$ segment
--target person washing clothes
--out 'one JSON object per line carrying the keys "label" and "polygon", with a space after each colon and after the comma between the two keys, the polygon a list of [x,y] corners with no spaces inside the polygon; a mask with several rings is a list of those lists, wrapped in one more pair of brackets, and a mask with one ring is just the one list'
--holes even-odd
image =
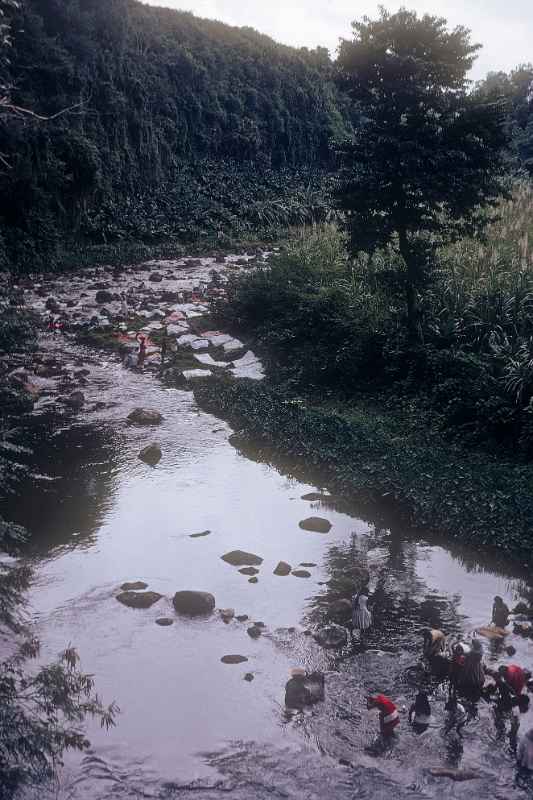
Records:
{"label": "person washing clothes", "polygon": [[367,709],[379,709],[379,714],[380,732],[384,738],[389,738],[393,736],[396,727],[400,724],[400,720],[397,707],[389,698],[381,694],[369,696],[367,700]]}

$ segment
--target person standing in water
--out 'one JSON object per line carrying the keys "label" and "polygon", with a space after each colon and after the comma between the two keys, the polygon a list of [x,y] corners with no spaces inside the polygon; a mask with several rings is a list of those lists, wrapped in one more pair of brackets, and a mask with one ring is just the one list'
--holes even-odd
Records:
{"label": "person standing in water", "polygon": [[138,341],[139,345],[139,349],[137,359],[137,364],[138,368],[142,369],[144,364],[145,359],[147,354],[146,345],[146,337],[143,335],[138,333],[136,336],[136,340]]}
{"label": "person standing in water", "polygon": [[496,627],[505,628],[509,623],[509,609],[500,596],[495,596],[494,598],[492,612],[492,622]]}
{"label": "person standing in water", "polygon": [[368,599],[364,589],[360,594],[352,596],[352,620],[354,633],[357,629],[362,633],[366,631],[372,625],[372,616],[367,607]]}
{"label": "person standing in water", "polygon": [[161,366],[165,365],[164,364],[168,349],[168,333],[166,327],[164,327],[162,332],[161,349]]}

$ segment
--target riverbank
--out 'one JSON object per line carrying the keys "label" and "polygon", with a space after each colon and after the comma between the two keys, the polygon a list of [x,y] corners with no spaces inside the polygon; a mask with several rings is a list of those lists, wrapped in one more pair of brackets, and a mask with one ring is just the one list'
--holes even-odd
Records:
{"label": "riverbank", "polygon": [[224,378],[213,378],[195,385],[195,396],[201,407],[221,416],[247,436],[276,447],[279,451],[303,458],[310,464],[323,467],[334,485],[364,504],[394,503],[406,523],[430,530],[438,530],[465,544],[492,549],[529,565],[532,559],[533,499],[533,468],[469,450],[446,440],[421,424],[417,430],[406,430],[400,415],[394,417],[389,408],[385,414],[363,407],[349,406],[307,399],[303,396],[294,397],[279,387],[247,381],[229,381]]}

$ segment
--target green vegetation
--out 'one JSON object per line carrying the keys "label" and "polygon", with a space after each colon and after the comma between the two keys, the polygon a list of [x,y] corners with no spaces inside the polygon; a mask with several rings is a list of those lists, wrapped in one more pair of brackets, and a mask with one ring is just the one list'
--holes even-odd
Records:
{"label": "green vegetation", "polygon": [[[24,565],[1,563],[0,568],[0,630],[11,637],[11,654],[0,659],[0,800],[11,800],[23,786],[40,786],[55,779],[64,752],[69,749],[84,750],[90,745],[83,732],[82,724],[87,716],[99,719],[103,727],[113,726],[119,709],[114,703],[106,707],[95,692],[93,677],[81,671],[77,652],[71,646],[61,654],[56,662],[33,669],[29,663],[39,654],[39,643],[31,634],[25,623],[22,612],[25,604],[25,594],[32,577],[31,569]],[[19,542],[24,532],[15,526],[2,523],[0,527],[0,548],[15,554],[14,540]]]}
{"label": "green vegetation", "polygon": [[347,134],[349,119],[332,78],[333,68],[326,50],[295,50],[278,44],[250,29],[237,29],[185,13],[148,7],[132,0],[96,0],[89,4],[74,0],[27,0],[9,10],[11,44],[8,63],[2,62],[0,82],[10,93],[0,110],[0,265],[23,268],[55,266],[63,252],[78,245],[116,244],[129,239],[153,246],[171,238],[184,243],[208,236],[248,233],[254,229],[322,219],[330,212],[322,179],[332,163],[330,139]]}
{"label": "green vegetation", "polygon": [[425,15],[421,18],[404,8],[392,16],[382,7],[379,19],[353,23],[354,40],[341,42],[337,64],[342,84],[362,118],[352,138],[343,145],[338,194],[340,206],[345,215],[352,251],[373,253],[376,249],[396,242],[404,268],[397,273],[405,288],[408,327],[412,339],[420,335],[418,313],[419,297],[429,281],[436,248],[475,231],[483,220],[482,212],[503,195],[503,179],[507,165],[502,151],[505,144],[504,103],[488,102],[481,93],[469,93],[468,74],[480,46],[471,44],[468,31],[461,27],[448,32],[445,19]]}
{"label": "green vegetation", "polygon": [[397,277],[398,254],[391,248],[376,252],[371,262],[366,254],[349,257],[344,236],[334,225],[303,233],[300,241],[293,241],[268,266],[231,281],[228,303],[219,303],[214,311],[228,324],[255,336],[271,365],[270,374],[272,381],[292,387],[295,393],[324,397],[363,398],[366,403],[383,403],[385,398],[395,398],[397,403],[416,402],[419,414],[430,418],[432,429],[468,444],[500,452],[504,449],[515,458],[529,460],[533,454],[533,263],[528,247],[532,224],[533,190],[523,185],[512,200],[502,203],[500,220],[489,229],[486,240],[468,239],[438,251],[431,285],[420,302],[421,342],[410,343],[404,312],[403,288]]}

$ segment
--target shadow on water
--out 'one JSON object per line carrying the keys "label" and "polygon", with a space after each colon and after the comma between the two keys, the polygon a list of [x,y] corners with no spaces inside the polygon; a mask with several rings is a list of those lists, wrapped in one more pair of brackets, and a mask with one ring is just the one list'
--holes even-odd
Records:
{"label": "shadow on water", "polygon": [[275,447],[254,441],[236,433],[228,439],[231,445],[246,458],[267,465],[289,479],[315,484],[322,498],[313,504],[316,509],[333,510],[368,523],[372,526],[378,541],[386,543],[392,560],[395,552],[401,557],[404,551],[402,543],[410,542],[416,544],[422,541],[443,547],[470,573],[485,573],[524,578],[523,592],[526,597],[531,575],[530,567],[501,554],[488,546],[484,551],[436,531],[417,528],[407,523],[396,503],[384,497],[380,503],[369,502],[339,492],[324,470],[295,457],[281,453]]}
{"label": "shadow on water", "polygon": [[117,434],[111,427],[77,422],[75,418],[71,419],[49,414],[28,418],[18,437],[25,449],[17,459],[24,467],[17,482],[16,493],[8,494],[3,500],[1,510],[5,517],[26,527],[32,536],[23,551],[29,556],[53,555],[60,548],[88,547],[93,543],[106,513],[113,504],[118,449],[119,445]]}

